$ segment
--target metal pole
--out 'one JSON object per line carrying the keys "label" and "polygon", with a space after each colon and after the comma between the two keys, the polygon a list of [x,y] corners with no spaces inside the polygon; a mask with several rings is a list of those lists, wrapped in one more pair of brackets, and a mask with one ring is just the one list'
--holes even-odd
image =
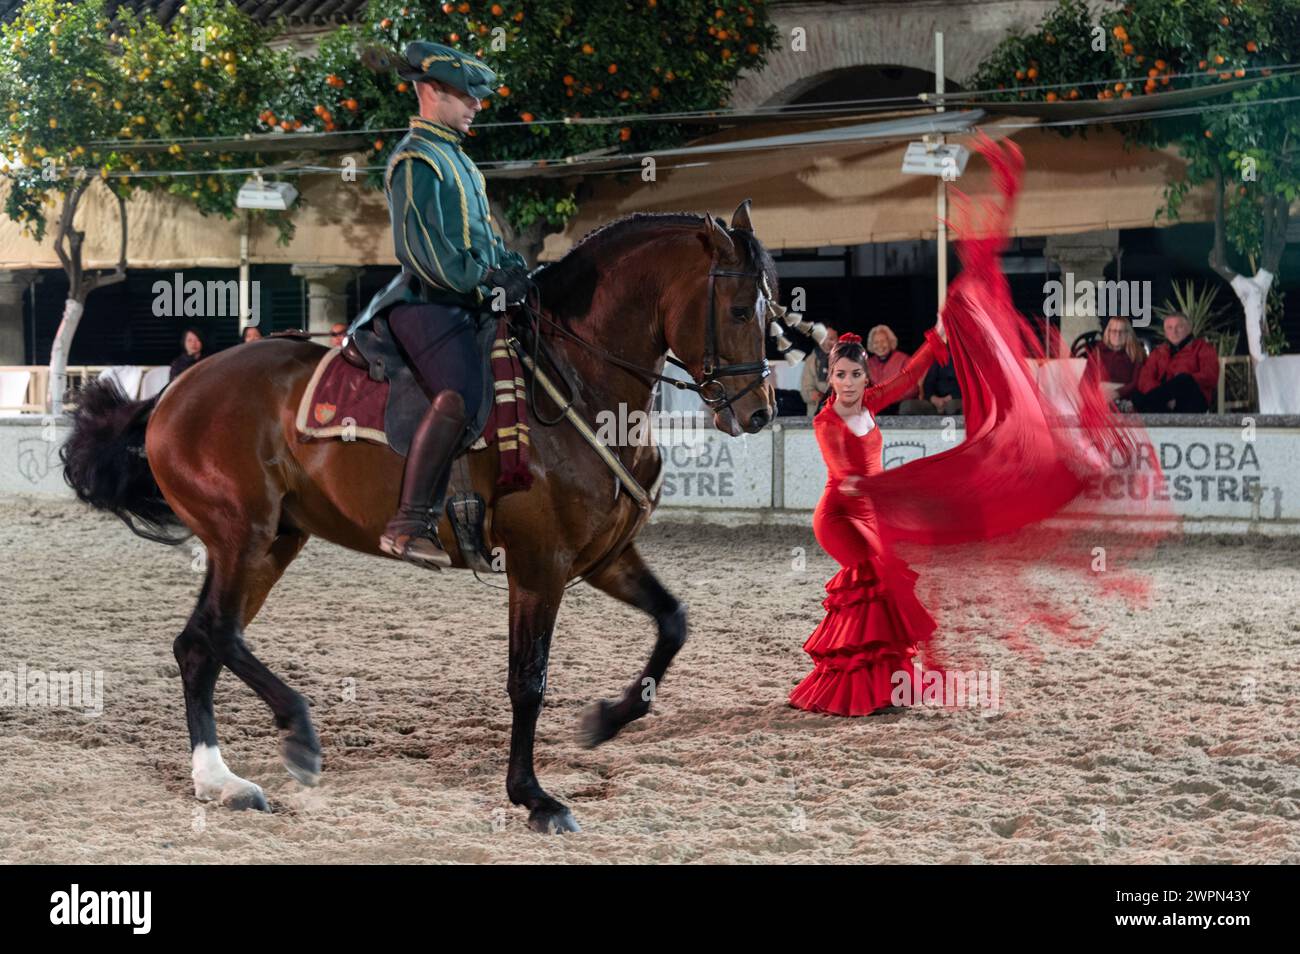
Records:
{"label": "metal pole", "polygon": [[249,236],[251,212],[244,210],[242,215],[240,237],[239,294],[239,309],[238,330],[241,338],[249,320],[251,311],[250,296],[250,290]]}
{"label": "metal pole", "polygon": [[[937,193],[937,211],[938,225],[936,238],[938,295],[938,307],[942,310],[946,297],[948,280],[947,257],[947,226],[946,221],[947,211],[946,180],[942,175],[938,178]],[[935,49],[935,93],[944,94],[944,34],[936,31],[934,35]],[[940,98],[936,112],[943,113],[944,107]],[[939,135],[938,140],[941,146],[946,142],[944,135]]]}

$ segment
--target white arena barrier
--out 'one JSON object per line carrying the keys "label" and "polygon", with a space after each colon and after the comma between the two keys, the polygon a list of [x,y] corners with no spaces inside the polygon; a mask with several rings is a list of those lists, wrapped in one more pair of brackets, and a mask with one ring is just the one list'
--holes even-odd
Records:
{"label": "white arena barrier", "polygon": [[[1300,416],[1237,415],[1146,417],[1151,459],[1160,461],[1166,480],[1153,491],[1168,496],[1176,515],[1190,531],[1300,534]],[[782,418],[758,434],[731,438],[709,427],[687,432],[685,441],[665,427],[658,430],[665,467],[658,519],[683,519],[728,522],[807,522],[827,479],[809,419]],[[0,420],[0,498],[28,495],[72,497],[61,475],[58,453],[68,427],[34,415]],[[880,417],[887,468],[946,449],[964,437],[961,418]],[[1125,494],[1124,485],[1096,487],[1096,494]]]}

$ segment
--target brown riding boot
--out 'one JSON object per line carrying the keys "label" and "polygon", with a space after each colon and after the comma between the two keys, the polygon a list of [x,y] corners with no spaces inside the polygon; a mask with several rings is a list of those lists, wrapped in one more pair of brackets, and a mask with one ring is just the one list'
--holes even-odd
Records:
{"label": "brown riding boot", "polygon": [[436,527],[440,518],[441,500],[432,500],[440,478],[450,465],[466,426],[463,397],[455,391],[445,390],[437,394],[421,421],[409,449],[404,471],[399,511],[388,523],[380,542],[380,549],[385,553],[431,569],[450,566],[451,558],[438,539]]}

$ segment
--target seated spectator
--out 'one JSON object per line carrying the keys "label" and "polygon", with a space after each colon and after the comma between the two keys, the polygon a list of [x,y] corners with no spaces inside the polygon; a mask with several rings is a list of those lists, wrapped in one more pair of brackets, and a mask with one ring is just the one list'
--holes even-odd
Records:
{"label": "seated spectator", "polygon": [[263,339],[263,335],[256,325],[249,325],[244,328],[242,335],[242,341],[246,342]]}
{"label": "seated spectator", "polygon": [[1101,339],[1090,344],[1085,355],[1087,360],[1086,373],[1098,381],[1112,401],[1131,400],[1138,390],[1139,373],[1146,360],[1146,353],[1136,336],[1129,321],[1120,317],[1113,317],[1108,320]]}
{"label": "seated spectator", "polygon": [[347,331],[347,325],[335,322],[331,327],[329,343],[331,348],[341,348]]}
{"label": "seated spectator", "polygon": [[[1175,313],[1165,317],[1163,324],[1166,341],[1154,348],[1139,372],[1137,391],[1131,399],[1132,409],[1145,413],[1206,413],[1212,405],[1219,377],[1219,360],[1216,348],[1205,339],[1191,336],[1191,325],[1186,317]],[[1130,409],[1121,403],[1121,410]]]}
{"label": "seated spectator", "polygon": [[173,379],[203,358],[203,350],[204,344],[197,330],[191,327],[185,331],[183,339],[184,353],[171,363],[169,381]]}
{"label": "seated spectator", "polygon": [[818,347],[805,360],[800,392],[805,402],[808,416],[815,416],[822,401],[829,392],[829,354],[838,341],[838,332],[828,326],[826,336]]}
{"label": "seated spectator", "polygon": [[935,364],[930,367],[921,384],[921,399],[910,399],[901,402],[898,413],[905,415],[922,415],[929,414],[962,415],[962,399],[955,372],[951,363],[942,366]]}
{"label": "seated spectator", "polygon": [[[898,340],[893,331],[887,326],[882,324],[872,328],[867,337],[868,367],[869,387],[883,384],[898,375],[910,355],[898,350]],[[897,414],[899,410],[899,401],[879,410],[878,414]]]}

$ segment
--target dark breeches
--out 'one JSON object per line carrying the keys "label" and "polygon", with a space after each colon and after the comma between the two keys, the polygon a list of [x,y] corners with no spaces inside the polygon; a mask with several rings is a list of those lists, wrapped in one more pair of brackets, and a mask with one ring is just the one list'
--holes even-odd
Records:
{"label": "dark breeches", "polygon": [[394,336],[405,352],[416,372],[433,395],[446,388],[459,392],[464,400],[466,420],[473,421],[479,412],[483,397],[483,356],[479,354],[476,340],[477,326],[474,313],[458,306],[427,303],[398,305],[390,312],[388,320]]}

